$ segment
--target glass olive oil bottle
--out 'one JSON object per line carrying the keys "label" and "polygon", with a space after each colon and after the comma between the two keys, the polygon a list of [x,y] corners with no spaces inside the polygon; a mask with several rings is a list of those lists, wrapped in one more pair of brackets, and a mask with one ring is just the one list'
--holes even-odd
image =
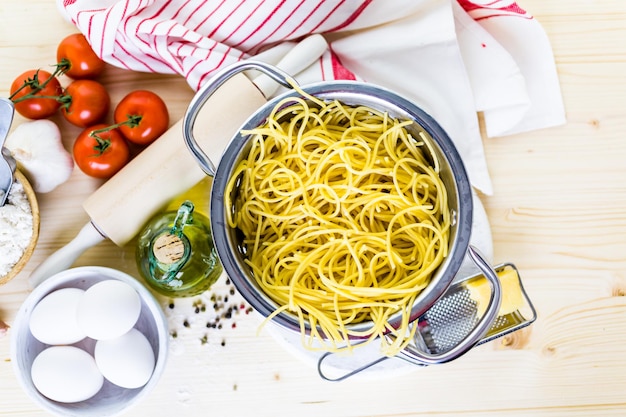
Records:
{"label": "glass olive oil bottle", "polygon": [[197,295],[209,289],[222,274],[222,267],[213,243],[209,219],[204,215],[194,211],[194,206],[192,202],[187,200],[182,203],[177,211],[170,211],[156,216],[150,221],[139,235],[137,242],[136,259],[139,271],[149,285],[161,294],[172,297],[184,297]]}

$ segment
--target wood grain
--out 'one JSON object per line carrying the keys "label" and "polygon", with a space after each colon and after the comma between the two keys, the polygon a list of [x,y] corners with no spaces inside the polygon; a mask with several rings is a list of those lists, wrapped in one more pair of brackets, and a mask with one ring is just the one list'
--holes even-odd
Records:
{"label": "wood grain", "polygon": [[[514,261],[538,312],[538,320],[527,329],[476,348],[462,358],[446,365],[415,369],[401,376],[379,380],[357,379],[335,384],[321,381],[315,369],[286,352],[265,329],[259,331],[260,320],[252,313],[241,312],[221,329],[207,329],[208,313],[193,314],[192,304],[199,300],[212,307],[211,294],[226,298],[231,286],[222,278],[211,293],[199,298],[176,300],[174,309],[169,309],[169,300],[160,298],[178,338],[174,339],[166,372],[154,393],[126,415],[245,416],[333,416],[354,417],[377,416],[482,416],[622,416],[626,414],[626,74],[626,3],[621,0],[572,1],[564,0],[525,0],[518,2],[541,22],[553,46],[568,118],[566,126],[483,141],[495,189],[494,196],[482,196],[492,229],[496,261]],[[51,0],[0,1],[0,94],[7,96],[9,84],[20,71],[53,63],[57,41],[76,30],[59,16]],[[30,271],[46,257],[73,238],[88,219],[80,205],[101,184],[76,170],[68,183],[39,198],[41,217],[40,240],[30,262],[19,276],[0,288],[0,317],[10,324],[30,289],[27,280]],[[103,77],[115,102],[133,87],[150,88],[165,97],[174,121],[180,118],[193,94],[184,80],[176,76],[132,73],[109,67]],[[0,416],[46,416],[20,389],[10,361],[10,336],[0,341]],[[87,251],[75,265],[105,265],[136,274],[133,242],[122,249],[107,241]],[[78,130],[59,120],[65,145],[69,148]],[[185,196],[201,202],[211,184],[205,181]]]}

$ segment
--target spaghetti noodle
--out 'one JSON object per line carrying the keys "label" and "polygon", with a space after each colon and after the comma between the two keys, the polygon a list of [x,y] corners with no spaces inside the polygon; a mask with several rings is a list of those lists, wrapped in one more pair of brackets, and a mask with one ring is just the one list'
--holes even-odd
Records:
{"label": "spaghetti noodle", "polygon": [[[338,101],[325,102],[305,94],[304,98],[290,97],[277,104],[263,126],[241,133],[251,135],[252,147],[247,157],[238,164],[227,186],[226,196],[234,195],[234,201],[226,200],[229,226],[243,231],[247,259],[258,285],[279,307],[273,315],[288,311],[298,316],[305,348],[332,351],[351,349],[354,337],[368,341],[381,337],[383,353],[392,356],[409,343],[415,330],[408,325],[411,308],[420,291],[427,286],[434,272],[447,255],[450,221],[446,191],[439,174],[439,165],[428,144],[423,130],[416,139],[405,128],[413,122],[396,120],[387,114],[365,106],[347,106]],[[389,326],[389,317],[400,311],[402,319],[399,328]],[[371,321],[371,326],[357,330],[353,324]],[[388,341],[382,336],[389,332],[396,336]],[[307,324],[310,329],[309,337],[305,337]]]}

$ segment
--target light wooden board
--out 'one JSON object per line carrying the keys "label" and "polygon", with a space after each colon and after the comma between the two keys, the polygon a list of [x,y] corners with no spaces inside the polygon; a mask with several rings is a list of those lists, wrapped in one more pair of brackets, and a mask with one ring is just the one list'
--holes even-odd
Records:
{"label": "light wooden board", "polygon": [[[345,417],[390,416],[621,416],[626,414],[626,191],[626,3],[621,0],[578,1],[558,0],[526,0],[519,2],[542,23],[553,45],[569,122],[566,126],[483,141],[496,193],[483,199],[492,228],[496,261],[513,261],[518,267],[540,317],[531,328],[479,347],[454,363],[428,368],[418,368],[406,375],[378,381],[349,380],[341,384],[322,382],[314,369],[285,352],[265,330],[257,334],[260,320],[253,314],[240,313],[222,329],[206,329],[207,314],[183,313],[194,301],[203,300],[210,307],[210,295],[177,302],[170,312],[167,299],[162,299],[173,329],[177,331],[166,372],[155,391],[127,416],[341,416]],[[43,67],[54,62],[57,41],[76,30],[59,16],[52,0],[0,1],[0,94],[6,96],[12,79],[26,69]],[[0,288],[0,317],[10,324],[29,290],[27,279],[30,271],[51,253],[71,240],[87,220],[80,204],[100,183],[76,171],[70,181],[51,193],[39,196],[41,211],[41,238],[32,259],[20,276]],[[115,102],[133,88],[150,88],[166,99],[174,121],[181,117],[193,93],[181,77],[131,73],[109,67],[103,77]],[[9,336],[0,340],[0,416],[46,416],[18,386],[9,357]],[[104,265],[136,274],[133,244],[121,249],[107,241],[85,252],[76,265]],[[68,149],[79,130],[59,121]],[[226,296],[230,288],[222,279],[211,293]],[[206,183],[190,194],[200,200],[207,187]],[[206,333],[209,343],[199,342]]]}

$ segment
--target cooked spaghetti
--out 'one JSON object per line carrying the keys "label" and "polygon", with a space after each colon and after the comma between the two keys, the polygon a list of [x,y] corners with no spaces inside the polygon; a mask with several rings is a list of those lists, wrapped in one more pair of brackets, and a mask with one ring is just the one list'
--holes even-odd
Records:
{"label": "cooked spaghetti", "polygon": [[[305,98],[290,97],[277,104],[265,124],[243,134],[252,135],[252,147],[247,157],[238,164],[227,186],[226,196],[234,195],[235,201],[226,200],[229,226],[243,231],[247,259],[258,285],[279,306],[273,315],[288,311],[298,316],[305,348],[333,351],[352,349],[351,340],[358,338],[370,341],[381,337],[383,353],[392,356],[409,343],[416,326],[409,326],[410,311],[416,297],[428,284],[434,272],[447,255],[450,223],[450,215],[445,187],[439,175],[439,164],[420,127],[417,139],[405,129],[413,121],[399,121],[382,112],[363,106],[349,106],[337,101],[325,102],[305,94]],[[402,318],[399,328],[389,326],[389,318],[399,311]],[[370,322],[366,329],[356,330],[352,324]],[[307,321],[310,329],[310,336],[305,338]],[[390,340],[381,336],[387,333],[394,335]]]}

